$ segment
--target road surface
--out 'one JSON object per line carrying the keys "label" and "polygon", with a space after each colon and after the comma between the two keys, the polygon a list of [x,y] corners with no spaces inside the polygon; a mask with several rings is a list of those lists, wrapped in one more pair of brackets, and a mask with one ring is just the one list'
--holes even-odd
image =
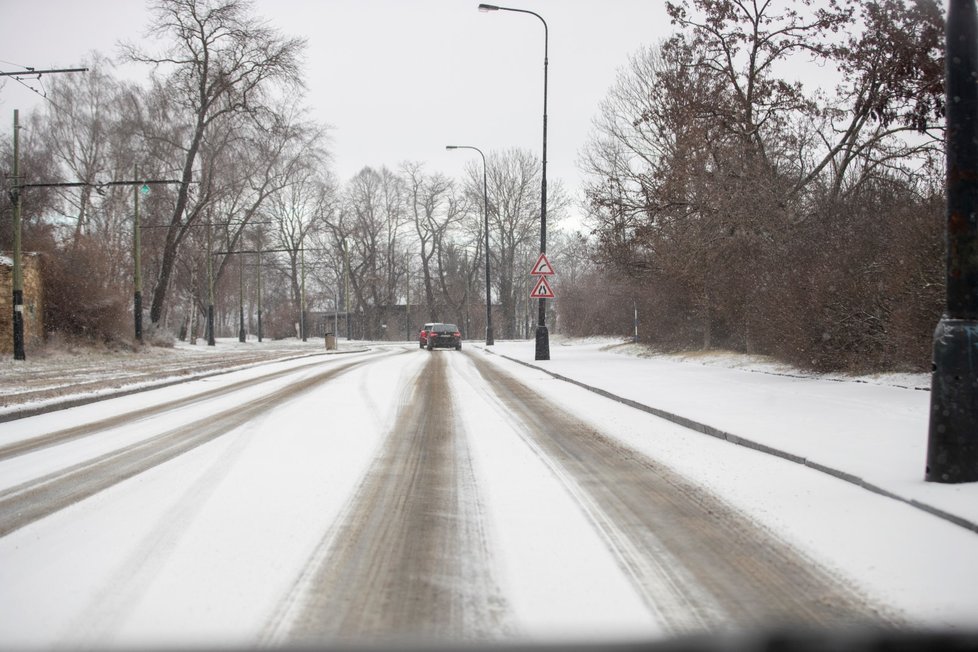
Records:
{"label": "road surface", "polygon": [[795,625],[835,628],[894,621],[846,583],[663,463],[629,449],[608,433],[563,412],[479,350],[425,352],[406,345],[380,348],[361,354],[301,359],[0,425],[0,614],[0,640],[29,644],[299,644],[425,641],[477,642],[624,632],[632,636],[662,636]]}

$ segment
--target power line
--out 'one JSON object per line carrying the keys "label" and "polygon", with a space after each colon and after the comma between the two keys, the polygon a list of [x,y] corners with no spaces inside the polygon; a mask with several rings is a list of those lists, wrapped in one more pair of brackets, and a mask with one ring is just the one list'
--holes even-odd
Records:
{"label": "power line", "polygon": [[28,77],[32,77],[36,76],[39,79],[42,74],[63,73],[86,72],[90,69],[86,68],[56,69],[46,69],[38,70],[28,67],[26,71],[6,72],[0,71],[0,77],[7,76],[14,77],[15,79],[22,75]]}
{"label": "power line", "polygon": [[8,62],[4,62],[6,63],[24,68],[24,71],[18,71],[8,72],[0,71],[0,77],[9,77],[29,90],[33,92],[48,102],[58,110],[66,113],[74,118],[74,116],[71,111],[61,106],[48,97],[46,91],[39,90],[26,83],[25,78],[33,78],[39,82],[43,74],[73,73],[78,72],[88,72],[89,68],[47,69],[38,70],[28,66],[22,66]]}
{"label": "power line", "polygon": [[[243,227],[257,225],[265,225],[274,224],[274,222],[263,221],[253,222],[236,222],[214,223],[209,224],[205,222],[199,222],[192,224],[180,224],[175,226],[187,228],[200,228],[209,226],[214,227],[218,227],[239,226]],[[175,225],[140,225],[144,229],[169,229]]]}

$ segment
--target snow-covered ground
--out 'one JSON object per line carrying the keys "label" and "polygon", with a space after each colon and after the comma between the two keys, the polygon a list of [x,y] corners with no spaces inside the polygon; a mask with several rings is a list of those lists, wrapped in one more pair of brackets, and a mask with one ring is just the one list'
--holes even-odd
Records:
{"label": "snow-covered ground", "polygon": [[[614,434],[627,444],[708,487],[753,518],[845,576],[855,579],[867,592],[900,609],[918,626],[955,626],[978,630],[978,493],[978,483],[947,485],[924,482],[929,405],[928,376],[905,375],[875,378],[816,377],[741,356],[660,356],[647,354],[644,349],[608,339],[557,341],[551,340],[551,361],[534,361],[534,342],[498,341],[491,349],[496,355],[538,370],[533,387],[558,404]],[[588,390],[574,391],[554,374],[766,446],[785,457],[736,444],[663,421],[652,426],[631,406],[612,411],[602,397],[587,398]],[[935,507],[958,524],[924,510]],[[829,476],[826,471],[847,474],[848,481]],[[822,471],[804,465],[804,459],[825,467]],[[873,486],[873,491],[858,485],[859,478]]]}
{"label": "snow-covered ground", "polygon": [[924,482],[930,395],[929,376],[905,374],[870,377],[818,376],[806,374],[770,362],[732,354],[650,356],[644,348],[607,339],[555,341],[549,361],[534,361],[533,343],[501,342],[491,348],[494,352],[658,410],[693,421],[809,463],[846,474],[851,479],[963,519],[978,531],[978,483],[951,485]]}
{"label": "snow-covered ground", "polygon": [[[253,335],[243,343],[234,338],[220,338],[215,346],[208,346],[202,338],[195,344],[177,341],[173,347],[144,346],[135,350],[122,348],[112,349],[95,346],[78,347],[66,343],[50,344],[41,351],[29,351],[25,361],[15,361],[8,357],[0,359],[0,421],[74,403],[79,404],[88,401],[244,368],[265,362],[325,353],[324,343],[316,338],[305,342],[295,339],[258,341]],[[362,343],[344,342],[337,353],[363,349]]]}
{"label": "snow-covered ground", "polygon": [[[918,627],[978,629],[978,534],[967,526],[978,521],[978,484],[940,485],[923,482],[929,398],[926,376],[872,379],[816,378],[743,357],[649,356],[638,348],[608,340],[552,340],[551,361],[535,362],[533,342],[498,342],[485,357],[533,387],[549,401],[714,492],[741,513],[822,564],[902,622]],[[223,437],[0,538],[0,646],[44,647],[70,645],[247,645],[282,642],[283,613],[305,580],[302,569],[327,553],[329,538],[408,392],[429,353],[414,350],[353,369],[322,392],[308,392],[249,421],[230,437]],[[490,550],[519,633],[540,640],[586,635],[661,636],[664,628],[648,611],[579,505],[513,431],[506,431],[482,388],[465,380],[454,389],[484,495]],[[104,453],[111,437],[129,441],[167,429],[184,428],[236,409],[228,396],[216,398],[108,433],[98,442],[78,441],[53,448],[42,460],[24,456],[0,464],[0,492],[56,466]],[[256,367],[0,425],[0,445],[133,410],[148,402],[178,401],[255,377],[263,371]],[[766,453],[693,431],[557,378],[553,374],[770,448]],[[341,342],[341,355],[322,360],[337,365],[393,346]],[[223,341],[217,349],[177,349],[164,356],[185,360],[225,355],[237,345]],[[468,357],[443,351],[455,378],[475,379]],[[323,369],[301,356],[275,366],[311,376]],[[249,402],[277,392],[286,376],[247,389]],[[106,358],[100,376],[109,386],[125,385]],[[317,343],[294,344],[289,357],[323,352]],[[920,509],[913,501],[959,518],[958,524]],[[15,373],[3,362],[0,375]]]}

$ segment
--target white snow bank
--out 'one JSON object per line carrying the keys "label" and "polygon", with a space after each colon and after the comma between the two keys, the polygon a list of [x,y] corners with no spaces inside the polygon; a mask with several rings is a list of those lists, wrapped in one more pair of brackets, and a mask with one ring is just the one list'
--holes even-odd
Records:
{"label": "white snow bank", "polygon": [[930,393],[914,388],[928,385],[926,375],[896,375],[896,384],[885,384],[884,377],[857,378],[812,376],[780,365],[728,354],[708,356],[638,356],[642,348],[611,346],[608,340],[552,340],[550,361],[534,361],[534,341],[496,341],[493,352],[672,414],[677,415],[852,476],[908,500],[922,503],[978,524],[978,483],[951,485],[924,482]]}

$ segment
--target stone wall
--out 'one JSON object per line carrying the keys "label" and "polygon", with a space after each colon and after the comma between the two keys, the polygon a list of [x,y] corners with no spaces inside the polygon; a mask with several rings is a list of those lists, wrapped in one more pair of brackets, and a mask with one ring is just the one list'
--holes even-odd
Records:
{"label": "stone wall", "polygon": [[[41,272],[41,255],[32,253],[24,253],[22,257],[24,317],[24,337],[25,349],[39,344],[43,341],[43,298]],[[1,252],[0,257],[0,353],[13,354],[13,267],[12,252]]]}

